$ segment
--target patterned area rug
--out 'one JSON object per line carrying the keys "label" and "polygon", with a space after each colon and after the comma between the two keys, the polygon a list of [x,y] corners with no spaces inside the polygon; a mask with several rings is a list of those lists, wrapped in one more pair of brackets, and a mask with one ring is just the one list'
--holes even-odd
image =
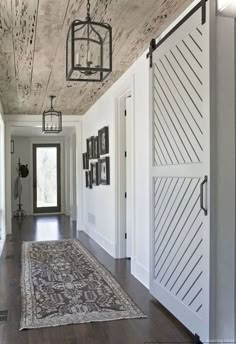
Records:
{"label": "patterned area rug", "polygon": [[90,254],[78,240],[65,240],[61,241],[35,242],[24,242],[22,249],[22,269],[21,284],[22,302],[21,329],[25,329],[47,327],[81,323],[136,318],[144,318],[145,316],[121,287],[112,275],[99,263],[95,257]]}

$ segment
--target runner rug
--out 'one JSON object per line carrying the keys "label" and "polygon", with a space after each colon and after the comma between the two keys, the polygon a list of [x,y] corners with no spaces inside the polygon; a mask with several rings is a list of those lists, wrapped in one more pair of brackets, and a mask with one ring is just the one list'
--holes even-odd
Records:
{"label": "runner rug", "polygon": [[106,268],[98,262],[78,240],[65,240],[61,241],[35,242],[24,242],[22,249],[22,267],[21,286],[22,302],[21,329],[39,328],[81,323],[107,321],[122,319],[140,318],[144,318],[145,316]]}

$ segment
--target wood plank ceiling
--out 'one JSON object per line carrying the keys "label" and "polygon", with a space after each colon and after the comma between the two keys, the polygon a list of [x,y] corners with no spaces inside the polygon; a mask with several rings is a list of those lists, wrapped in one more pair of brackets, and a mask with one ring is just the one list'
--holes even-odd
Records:
{"label": "wood plank ceiling", "polygon": [[128,68],[148,47],[151,38],[156,37],[193,1],[190,0],[91,0],[91,9],[92,17],[98,21],[110,23],[113,28],[113,71],[103,83],[65,82],[65,50],[68,27],[74,18],[84,19],[86,12],[86,0],[0,0],[0,96],[5,114],[41,114],[43,110],[49,106],[48,95],[53,94],[57,96],[55,107],[61,110],[64,115],[83,115],[99,98]]}

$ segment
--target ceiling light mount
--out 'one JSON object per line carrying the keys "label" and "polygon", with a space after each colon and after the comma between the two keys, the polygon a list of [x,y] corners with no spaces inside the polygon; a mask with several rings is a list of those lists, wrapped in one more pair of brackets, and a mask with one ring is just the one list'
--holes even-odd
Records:
{"label": "ceiling light mount", "polygon": [[88,0],[87,3],[87,20],[91,20],[90,13],[90,9],[91,5],[90,4],[90,0]]}
{"label": "ceiling light mount", "polygon": [[78,20],[74,20],[71,24],[68,31],[66,45],[66,81],[86,81],[101,82],[111,73],[112,69],[112,29],[109,24],[96,22],[91,19],[90,12],[90,1],[88,0],[87,3],[87,15],[85,21]]}
{"label": "ceiling light mount", "polygon": [[58,111],[54,110],[53,105],[53,101],[56,96],[52,95],[50,97],[51,101],[51,105],[49,110],[43,112],[42,123],[42,132],[45,134],[57,134],[61,132],[62,130],[62,115],[61,111]]}

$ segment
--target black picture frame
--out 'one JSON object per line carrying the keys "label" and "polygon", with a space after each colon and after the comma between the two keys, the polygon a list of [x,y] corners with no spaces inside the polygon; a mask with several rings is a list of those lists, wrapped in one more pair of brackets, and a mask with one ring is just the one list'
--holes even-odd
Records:
{"label": "black picture frame", "polygon": [[88,159],[93,159],[94,155],[94,151],[93,153],[94,144],[93,142],[94,140],[94,136],[93,136],[87,139],[87,151]]}
{"label": "black picture frame", "polygon": [[91,164],[92,180],[92,184],[95,185],[99,185],[99,179],[98,166],[98,162],[93,163]]}
{"label": "black picture frame", "polygon": [[89,168],[89,164],[88,153],[86,152],[82,154],[83,158],[83,170],[88,170]]}
{"label": "black picture frame", "polygon": [[11,154],[14,154],[14,140],[11,140]]}
{"label": "black picture frame", "polygon": [[99,158],[99,183],[102,185],[110,185],[110,159],[109,157]]}
{"label": "black picture frame", "polygon": [[93,139],[93,157],[94,159],[98,159],[100,155],[99,152],[99,141],[98,136],[95,136]]}
{"label": "black picture frame", "polygon": [[98,131],[99,149],[99,154],[101,155],[108,154],[109,152],[109,130],[108,126],[106,126],[104,127]]}

